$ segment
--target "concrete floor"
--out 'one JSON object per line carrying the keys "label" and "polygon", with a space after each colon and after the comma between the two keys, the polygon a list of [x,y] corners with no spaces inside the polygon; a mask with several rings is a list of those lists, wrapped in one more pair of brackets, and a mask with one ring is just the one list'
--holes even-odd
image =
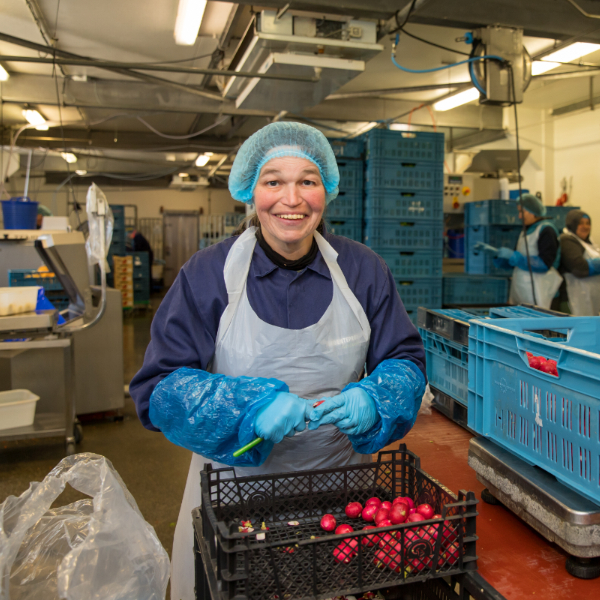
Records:
{"label": "concrete floor", "polygon": [[[172,444],[162,435],[145,430],[138,420],[133,401],[126,397],[122,422],[112,422],[101,420],[84,423],[84,439],[78,447],[78,452],[92,452],[105,456],[111,461],[132,494],[146,520],[154,527],[161,542],[170,555],[175,527],[192,453]],[[64,456],[64,439],[44,439],[39,441],[5,442],[0,449],[0,502],[10,495],[21,495],[32,481],[41,481]],[[150,337],[150,327],[152,312],[127,318],[124,321],[124,383],[128,384],[132,377],[142,364],[144,353]],[[83,497],[70,487],[57,500],[56,505],[63,505]],[[160,299],[153,302],[155,308]]]}

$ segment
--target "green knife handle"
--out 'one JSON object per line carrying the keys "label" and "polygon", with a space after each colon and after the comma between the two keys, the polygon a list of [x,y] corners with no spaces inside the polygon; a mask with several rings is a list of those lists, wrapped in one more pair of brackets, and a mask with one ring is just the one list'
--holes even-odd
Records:
{"label": "green knife handle", "polygon": [[263,441],[263,439],[259,437],[243,447],[239,449],[233,453],[233,457],[237,458],[246,452],[250,450]]}

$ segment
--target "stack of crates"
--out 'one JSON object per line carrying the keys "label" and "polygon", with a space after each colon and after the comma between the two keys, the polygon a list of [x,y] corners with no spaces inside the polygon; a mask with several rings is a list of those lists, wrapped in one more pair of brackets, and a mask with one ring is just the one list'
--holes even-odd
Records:
{"label": "stack of crates", "polygon": [[134,306],[133,258],[131,255],[125,256],[121,256],[113,255],[112,259],[112,263],[114,287],[120,290],[122,295],[122,308],[133,308]]}
{"label": "stack of crates", "polygon": [[132,268],[134,305],[150,305],[150,277],[149,252],[132,252],[127,255],[132,258]]}
{"label": "stack of crates", "polygon": [[400,295],[411,320],[416,324],[418,306],[437,308],[442,307],[443,210],[443,181],[444,135],[440,133],[416,132],[401,132],[376,129],[366,135],[365,199],[364,204],[364,243],[385,259],[392,272]]}
{"label": "stack of crates", "polygon": [[125,218],[125,207],[121,205],[111,205],[110,207],[113,213],[114,223],[112,239],[109,251],[109,255],[115,254],[118,255],[124,255],[126,251],[126,241]]}
{"label": "stack of crates", "polygon": [[364,140],[329,140],[335,155],[340,175],[339,192],[338,197],[327,206],[325,217],[328,231],[336,235],[344,236],[356,241],[362,242],[363,194],[363,176],[364,164],[363,160],[364,146]]}
{"label": "stack of crates", "polygon": [[54,306],[59,311],[67,308],[70,302],[69,298],[55,274],[49,271],[45,267],[45,270],[25,269],[8,269],[9,287],[39,286],[44,288],[44,295]]}
{"label": "stack of crates", "polygon": [[[498,248],[502,247],[515,248],[519,236],[522,230],[522,224],[518,214],[518,202],[514,200],[488,200],[465,203],[465,272],[472,274],[485,275],[508,276],[512,274],[512,268],[504,269],[496,267],[490,254],[475,250],[475,246],[479,241]],[[547,218],[552,221],[560,234],[565,225],[566,214],[577,207],[554,207],[547,207]]]}

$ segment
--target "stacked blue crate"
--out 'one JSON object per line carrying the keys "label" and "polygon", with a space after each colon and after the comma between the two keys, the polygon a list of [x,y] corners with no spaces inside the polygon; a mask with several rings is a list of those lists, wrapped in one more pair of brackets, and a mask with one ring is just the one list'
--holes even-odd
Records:
{"label": "stacked blue crate", "polygon": [[377,129],[366,133],[365,158],[364,242],[386,261],[396,281],[397,288],[411,320],[416,324],[418,307],[438,308],[442,306],[443,208],[443,180],[444,134],[420,132],[400,132]]}
{"label": "stacked blue crate", "polygon": [[150,277],[149,252],[126,252],[133,257],[133,280],[134,302],[134,306],[139,305],[149,305],[150,301]]}
{"label": "stacked blue crate", "polygon": [[363,190],[363,174],[364,164],[362,157],[365,143],[361,140],[329,140],[336,156],[340,176],[339,191],[339,196],[328,205],[325,214],[325,219],[328,231],[336,235],[341,235],[362,243]]}
{"label": "stacked blue crate", "polygon": [[125,207],[122,205],[110,205],[111,210],[114,218],[113,233],[107,259],[111,272],[107,274],[107,283],[109,286],[113,286],[114,282],[112,271],[113,265],[112,256],[114,255],[121,256],[126,254],[126,241],[125,218]]}

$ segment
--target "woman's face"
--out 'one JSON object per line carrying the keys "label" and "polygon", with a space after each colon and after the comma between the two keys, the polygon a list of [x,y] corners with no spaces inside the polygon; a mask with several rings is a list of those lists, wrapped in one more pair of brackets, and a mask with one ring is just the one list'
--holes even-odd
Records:
{"label": "woman's face", "polygon": [[576,232],[577,236],[584,240],[586,240],[590,234],[591,230],[591,222],[589,218],[583,216],[579,222]]}
{"label": "woman's face", "polygon": [[518,208],[519,218],[519,219],[523,220],[526,226],[528,226],[536,222],[539,219],[534,214],[526,210],[523,210],[520,205]]}
{"label": "woman's face", "polygon": [[320,221],[326,205],[326,191],[322,182],[319,170],[316,165],[307,159],[295,157],[281,157],[270,160],[263,166],[254,191],[254,202],[264,238],[273,249],[287,258],[296,259],[307,254],[312,243],[313,235]]}

